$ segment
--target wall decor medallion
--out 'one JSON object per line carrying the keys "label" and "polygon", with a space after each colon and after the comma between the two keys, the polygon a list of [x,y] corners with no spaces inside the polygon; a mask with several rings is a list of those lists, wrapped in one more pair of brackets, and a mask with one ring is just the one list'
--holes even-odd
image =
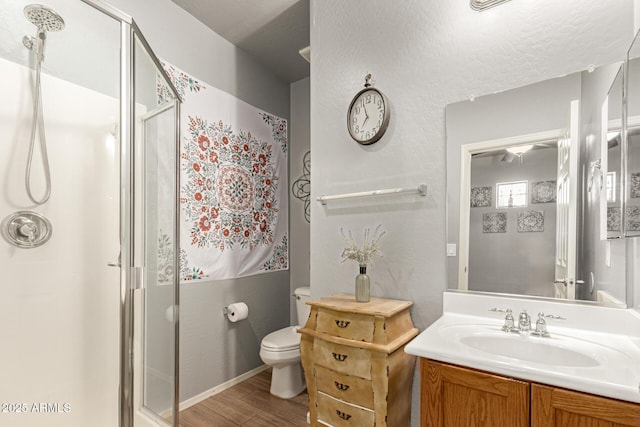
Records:
{"label": "wall decor medallion", "polygon": [[354,96],[349,106],[347,114],[347,127],[350,137],[360,144],[365,145],[369,145],[378,141],[385,133],[389,124],[390,116],[390,105],[385,95],[379,90],[372,87],[371,81],[372,77],[370,73],[365,76],[365,87]]}
{"label": "wall decor medallion", "polygon": [[640,231],[640,206],[631,206],[626,208],[626,231]]}
{"label": "wall decor medallion", "polygon": [[631,173],[630,188],[630,197],[633,198],[640,198],[640,172],[635,172],[637,173]]}
{"label": "wall decor medallion", "polygon": [[303,175],[292,183],[292,192],[294,197],[304,202],[304,212],[305,220],[310,224],[310,184],[310,151],[307,151],[303,157]]}
{"label": "wall decor medallion", "polygon": [[519,213],[518,217],[517,226],[517,232],[544,232],[544,211],[540,210],[528,210]]}
{"label": "wall decor medallion", "polygon": [[494,212],[492,213],[484,213],[482,217],[483,219],[483,233],[506,233],[507,223],[507,212]]}
{"label": "wall decor medallion", "polygon": [[607,207],[607,231],[621,231],[621,208],[617,207]]}
{"label": "wall decor medallion", "polygon": [[470,199],[470,207],[474,208],[479,207],[490,207],[492,202],[492,187],[489,186],[485,187],[475,187],[471,188]]}
{"label": "wall decor medallion", "polygon": [[535,204],[542,203],[556,203],[556,192],[557,184],[555,180],[550,181],[542,181],[533,183],[532,188],[531,199],[531,203]]}

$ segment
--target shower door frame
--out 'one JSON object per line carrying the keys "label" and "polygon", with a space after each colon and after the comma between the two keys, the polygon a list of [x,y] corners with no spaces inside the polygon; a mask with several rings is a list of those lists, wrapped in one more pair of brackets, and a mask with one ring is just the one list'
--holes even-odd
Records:
{"label": "shower door frame", "polygon": [[[120,22],[120,112],[119,116],[120,126],[119,135],[120,143],[120,295],[119,318],[120,322],[119,403],[119,427],[134,427],[134,383],[134,290],[142,288],[144,268],[135,251],[135,234],[137,227],[143,227],[144,223],[135,208],[136,193],[134,180],[135,108],[134,51],[137,38],[159,71],[163,70],[162,65],[133,19],[119,10],[99,0],[81,0],[86,4],[115,19]],[[176,248],[174,252],[174,266],[179,266],[179,213],[180,121],[180,97],[173,83],[163,74],[165,82],[174,95],[176,156],[175,221],[174,225]],[[174,268],[174,358],[172,426],[178,427],[179,399],[179,297],[178,268]]]}

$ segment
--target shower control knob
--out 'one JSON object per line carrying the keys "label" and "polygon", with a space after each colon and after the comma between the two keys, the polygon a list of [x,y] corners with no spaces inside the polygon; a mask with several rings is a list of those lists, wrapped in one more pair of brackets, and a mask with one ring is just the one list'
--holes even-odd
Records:
{"label": "shower control knob", "polygon": [[28,220],[18,228],[18,232],[23,236],[27,238],[30,242],[34,241],[38,233],[38,228],[36,224]]}
{"label": "shower control knob", "polygon": [[18,211],[5,218],[0,225],[0,233],[5,240],[16,247],[27,249],[37,247],[42,245],[50,239],[52,232],[52,226],[48,219],[40,214],[30,211]]}

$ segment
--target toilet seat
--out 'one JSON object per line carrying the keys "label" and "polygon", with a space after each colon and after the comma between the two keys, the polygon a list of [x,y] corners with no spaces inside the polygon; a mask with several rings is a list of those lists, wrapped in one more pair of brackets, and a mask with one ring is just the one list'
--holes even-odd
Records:
{"label": "toilet seat", "polygon": [[300,336],[297,332],[297,326],[290,326],[271,333],[264,337],[261,346],[264,350],[271,352],[282,352],[299,349],[300,343]]}

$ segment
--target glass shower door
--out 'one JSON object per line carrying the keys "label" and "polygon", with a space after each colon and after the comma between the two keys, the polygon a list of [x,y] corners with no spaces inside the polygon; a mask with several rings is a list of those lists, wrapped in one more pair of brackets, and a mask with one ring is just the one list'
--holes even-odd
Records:
{"label": "glass shower door", "polygon": [[[136,410],[146,416],[168,425],[177,425],[176,407],[177,403],[177,316],[178,298],[177,291],[178,261],[177,208],[177,161],[178,103],[167,87],[165,78],[156,61],[149,55],[143,42],[134,35],[135,91],[135,153],[134,210],[138,219],[136,223],[136,263],[142,265],[141,289],[136,290],[136,322],[141,328],[136,329],[139,355],[138,372],[141,382],[137,393],[142,393]],[[135,426],[142,424],[136,420]]]}

